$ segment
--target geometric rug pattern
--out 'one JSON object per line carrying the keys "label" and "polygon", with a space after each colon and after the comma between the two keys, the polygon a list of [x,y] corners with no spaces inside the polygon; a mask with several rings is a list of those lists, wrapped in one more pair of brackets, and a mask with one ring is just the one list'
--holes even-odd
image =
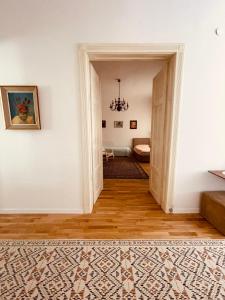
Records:
{"label": "geometric rug pattern", "polygon": [[46,299],[58,300],[77,299],[122,299],[126,300],[137,299],[160,299],[164,300],[179,299],[205,299],[220,300],[225,299],[225,240],[219,240],[84,240],[34,240],[30,241],[12,240],[1,240],[0,245],[0,300],[19,299],[33,299],[37,300]]}
{"label": "geometric rug pattern", "polygon": [[138,162],[134,157],[130,156],[131,157],[116,157],[113,159],[108,160],[110,161],[103,161],[103,175],[104,179],[148,179],[149,177],[147,173],[143,170],[141,166]]}

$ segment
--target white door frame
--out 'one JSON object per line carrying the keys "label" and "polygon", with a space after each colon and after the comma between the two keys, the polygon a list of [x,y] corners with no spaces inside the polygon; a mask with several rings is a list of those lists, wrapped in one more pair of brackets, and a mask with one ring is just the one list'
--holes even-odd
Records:
{"label": "white door frame", "polygon": [[150,44],[80,44],[78,53],[79,55],[80,79],[81,116],[82,122],[82,172],[83,208],[84,213],[91,213],[93,206],[93,186],[92,157],[92,139],[91,130],[92,126],[91,111],[90,82],[90,74],[89,65],[91,61],[98,61],[102,60],[106,61],[119,60],[139,60],[162,59],[167,59],[173,61],[173,71],[168,73],[175,75],[170,79],[172,88],[169,89],[171,102],[170,116],[167,129],[167,135],[164,140],[169,141],[165,148],[165,159],[164,164],[166,168],[164,175],[163,197],[161,206],[165,212],[169,212],[173,208],[174,190],[174,181],[176,158],[177,132],[178,126],[179,107],[180,99],[181,83],[183,59],[184,45],[175,43],[152,43]]}

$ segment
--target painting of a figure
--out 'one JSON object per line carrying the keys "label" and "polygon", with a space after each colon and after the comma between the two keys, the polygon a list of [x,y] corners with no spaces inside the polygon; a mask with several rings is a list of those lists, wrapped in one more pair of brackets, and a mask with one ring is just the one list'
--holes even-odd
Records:
{"label": "painting of a figure", "polygon": [[13,124],[34,124],[35,121],[34,116],[34,111],[33,94],[31,93],[27,93],[9,92],[8,95],[10,110],[10,115],[12,123]]}
{"label": "painting of a figure", "polygon": [[35,86],[20,87],[10,86],[1,87],[2,100],[6,126],[6,129],[40,129],[39,113],[38,104],[37,87]]}

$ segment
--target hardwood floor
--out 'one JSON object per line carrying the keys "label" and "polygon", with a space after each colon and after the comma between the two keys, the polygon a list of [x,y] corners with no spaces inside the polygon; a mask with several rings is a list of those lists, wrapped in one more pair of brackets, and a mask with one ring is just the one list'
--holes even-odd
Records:
{"label": "hardwood floor", "polygon": [[165,214],[147,191],[148,187],[148,180],[119,180],[109,179],[104,181],[104,189],[96,203],[92,214],[88,215],[58,214],[10,214],[0,215],[0,239],[51,239],[56,238],[83,239],[162,239],[205,238],[225,238],[221,234],[208,223],[199,214],[181,214],[177,215]]}

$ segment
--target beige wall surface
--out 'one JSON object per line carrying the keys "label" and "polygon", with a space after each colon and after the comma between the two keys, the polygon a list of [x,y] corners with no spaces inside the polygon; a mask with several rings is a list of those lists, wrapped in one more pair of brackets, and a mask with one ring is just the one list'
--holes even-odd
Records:
{"label": "beige wall surface", "polygon": [[[101,83],[102,109],[102,119],[106,120],[106,128],[103,128],[103,145],[106,147],[131,147],[132,143],[132,138],[137,137],[150,137],[151,127],[151,108],[152,86],[153,78],[160,70],[164,62],[160,61],[128,61],[124,62],[95,62],[93,63],[100,77]],[[121,99],[124,97],[129,104],[129,109],[123,112],[111,111],[109,107],[111,101],[118,97],[118,84],[115,79],[120,77],[121,81]],[[137,120],[137,129],[130,129],[130,120]],[[114,128],[114,121],[123,121],[123,128]]]}
{"label": "beige wall surface", "polygon": [[[175,179],[175,193],[174,210],[189,212],[198,210],[200,192],[204,190],[213,190],[224,189],[224,182],[207,173],[207,169],[218,169],[225,168],[225,81],[225,0],[219,0],[106,0],[47,0],[0,0],[0,84],[15,84],[19,85],[34,84],[39,87],[40,110],[42,131],[22,131],[4,130],[3,116],[0,112],[0,211],[57,211],[80,212],[82,208],[82,193],[81,180],[82,176],[81,137],[81,106],[79,92],[79,70],[77,50],[79,43],[159,43],[185,43],[183,78],[181,95]],[[217,26],[224,33],[217,37],[214,31]]]}

